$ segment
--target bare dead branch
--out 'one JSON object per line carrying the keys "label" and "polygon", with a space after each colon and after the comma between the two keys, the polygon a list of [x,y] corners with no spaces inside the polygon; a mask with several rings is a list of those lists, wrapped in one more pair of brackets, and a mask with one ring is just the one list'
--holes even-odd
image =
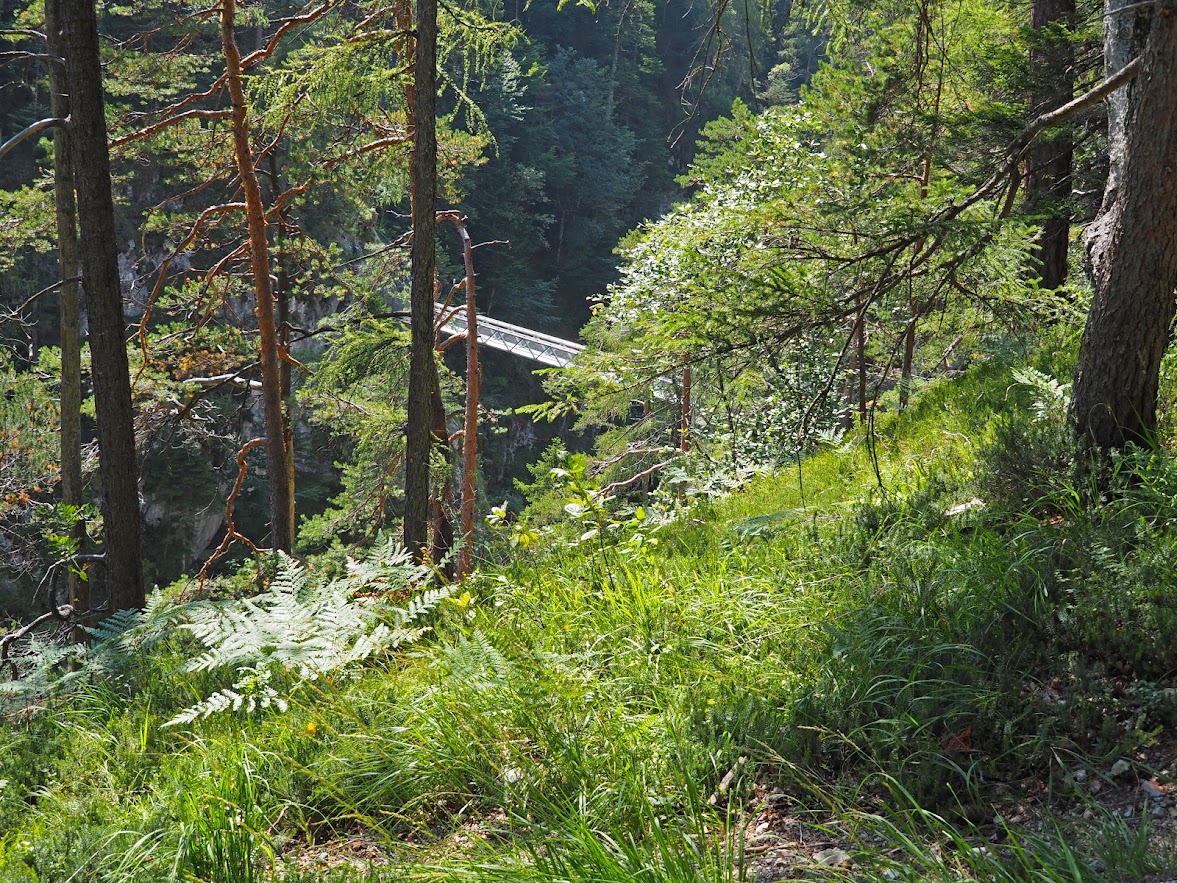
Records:
{"label": "bare dead branch", "polygon": [[142,355],[142,364],[132,380],[132,390],[136,386],[149,361],[147,338],[147,328],[155,303],[164,284],[171,264],[181,253],[192,245],[209,219],[233,211],[243,211],[245,207],[244,203],[226,203],[206,208],[199,215],[183,241],[176,246],[160,266],[155,284],[147,300],[138,327],[137,335]]}
{"label": "bare dead branch", "polygon": [[0,160],[20,144],[28,139],[52,128],[59,127],[65,127],[68,122],[64,119],[53,117],[40,120],[28,126],[8,140],[0,145]]}
{"label": "bare dead branch", "polygon": [[42,296],[52,293],[66,284],[80,282],[81,276],[74,276],[64,280],[60,279],[26,298],[20,305],[0,316],[0,322],[14,322],[25,327],[31,324],[23,318],[25,311]]}
{"label": "bare dead branch", "polygon": [[269,58],[276,51],[282,40],[289,31],[301,25],[312,23],[328,12],[334,7],[340,4],[341,0],[330,0],[312,8],[302,7],[306,11],[289,18],[280,20],[281,24],[277,30],[270,38],[265,46],[245,56],[241,61],[243,71],[256,64]]}
{"label": "bare dead branch", "polygon": [[246,457],[252,449],[265,443],[265,437],[255,437],[246,442],[236,455],[238,472],[234,485],[226,502],[225,510],[226,534],[212,555],[202,567],[198,575],[199,584],[203,587],[210,567],[236,542],[240,542],[249,547],[254,554],[261,554],[261,550],[248,538],[238,532],[234,526],[233,511],[236,499],[241,489],[247,470]]}
{"label": "bare dead branch", "polygon": [[673,461],[673,459],[658,463],[626,479],[613,482],[605,486],[598,492],[600,497],[605,497],[617,490],[627,487],[640,481],[660,471]]}
{"label": "bare dead branch", "polygon": [[654,448],[644,447],[639,448],[630,448],[598,464],[593,467],[593,473],[599,473],[622,461],[632,456],[652,455],[657,454],[677,453],[677,449],[669,447],[658,447]]}
{"label": "bare dead branch", "polygon": [[[215,388],[228,384],[235,384],[251,390],[260,389],[262,385],[260,381],[250,380],[241,376],[245,371],[239,371],[210,376],[196,376],[184,378],[183,382],[202,385],[206,387]],[[257,367],[255,362],[250,368]]]}
{"label": "bare dead branch", "polygon": [[151,137],[161,131],[191,119],[206,120],[228,119],[232,112],[227,109],[192,109],[164,118],[153,124],[114,139],[110,141],[110,149],[116,149],[129,143]]}
{"label": "bare dead branch", "polygon": [[358,157],[367,153],[387,147],[412,143],[412,136],[407,134],[380,138],[340,155],[323,160],[322,165],[328,168],[332,168],[348,160]]}

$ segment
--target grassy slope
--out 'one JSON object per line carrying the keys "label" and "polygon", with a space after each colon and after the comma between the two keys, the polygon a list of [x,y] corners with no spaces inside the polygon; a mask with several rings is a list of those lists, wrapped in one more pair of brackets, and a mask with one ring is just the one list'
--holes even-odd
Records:
{"label": "grassy slope", "polygon": [[[257,879],[268,849],[305,880],[365,878],[340,857],[382,856],[370,878],[633,880],[768,879],[763,849],[774,855],[790,826],[807,825],[856,856],[856,872],[868,879],[1136,879],[1168,862],[1136,827],[1096,811],[1092,856],[1076,852],[1074,834],[973,827],[1033,783],[1057,795],[1082,795],[1070,772],[1091,750],[1115,757],[1167,736],[1170,708],[1119,696],[1111,669],[1160,663],[1174,578],[1162,565],[1171,549],[1166,472],[1090,517],[1066,506],[1068,486],[1048,483],[1009,506],[978,474],[977,448],[1001,429],[991,419],[1011,402],[1009,373],[994,365],[929,389],[909,416],[879,427],[876,466],[863,439],[817,454],[797,470],[758,479],[740,493],[696,507],[652,533],[658,544],[550,546],[475,577],[469,603],[449,604],[431,639],[383,666],[299,688],[287,713],[215,719],[182,729],[159,725],[210,688],[207,681],[174,672],[188,650],[179,644],[130,665],[121,681],[90,686],[44,715],[7,721],[0,778],[0,881],[208,879],[223,883]],[[945,511],[979,493],[988,505],[950,518]],[[748,823],[758,825],[760,841],[745,853]],[[987,834],[1005,845],[974,852]],[[1127,606],[1109,616],[1109,598]]]}

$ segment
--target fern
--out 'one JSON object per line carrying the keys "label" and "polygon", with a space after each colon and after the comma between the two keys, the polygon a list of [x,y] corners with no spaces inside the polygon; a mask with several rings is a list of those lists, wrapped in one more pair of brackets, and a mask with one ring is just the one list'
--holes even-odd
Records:
{"label": "fern", "polygon": [[143,610],[122,610],[88,629],[93,641],[88,648],[33,637],[10,661],[0,680],[0,710],[31,707],[90,675],[122,674],[141,655],[181,631],[199,644],[182,669],[191,672],[233,672],[234,681],[174,716],[167,725],[190,723],[217,713],[275,708],[284,712],[288,703],[276,686],[276,674],[291,687],[418,641],[430,628],[422,623],[453,591],[453,587],[432,587],[410,598],[403,608],[384,600],[390,595],[405,596],[428,575],[425,569],[414,565],[408,555],[388,541],[362,561],[349,561],[345,578],[329,582],[315,580],[299,562],[282,554],[268,590],[251,598],[229,601],[198,601],[176,605],[154,592]]}
{"label": "fern", "polygon": [[287,710],[287,702],[270,684],[272,672],[269,668],[245,667],[237,672],[241,676],[232,686],[218,691],[186,709],[167,722],[165,726],[188,723],[225,711],[241,711],[252,712],[258,709],[274,707],[283,712]]}
{"label": "fern", "polygon": [[452,594],[452,586],[446,586],[429,590],[421,595],[410,600],[408,605],[404,610],[394,609],[394,613],[402,618],[402,626],[420,618],[427,613],[431,612],[443,601],[448,599]]}
{"label": "fern", "polygon": [[469,636],[458,634],[456,643],[443,648],[441,657],[451,676],[456,680],[480,690],[487,691],[506,687],[514,677],[514,666],[483,631],[474,629]]}
{"label": "fern", "polygon": [[117,643],[128,633],[140,625],[144,617],[145,611],[134,609],[125,609],[116,612],[95,625],[87,629],[88,633],[99,643]]}
{"label": "fern", "polygon": [[1061,423],[1065,420],[1071,398],[1071,383],[1063,383],[1052,377],[1031,367],[1023,367],[1012,372],[1014,380],[1031,391],[1034,399],[1033,406],[1036,422],[1050,422]]}
{"label": "fern", "polygon": [[417,641],[429,630],[419,622],[452,594],[452,587],[434,587],[410,599],[406,607],[394,607],[381,599],[382,593],[406,591],[426,574],[422,568],[414,566],[406,554],[389,543],[361,562],[349,561],[346,578],[323,584],[312,579],[302,564],[280,553],[277,570],[268,590],[252,598],[186,606],[181,626],[205,648],[184,666],[191,672],[233,671],[239,676],[232,686],[218,691],[175,716],[167,725],[186,723],[221,712],[275,707],[284,711],[286,703],[271,684],[271,674],[280,671],[292,674],[295,685]]}
{"label": "fern", "polygon": [[94,640],[84,660],[86,668],[106,673],[122,669],[134,657],[153,648],[173,635],[177,626],[185,619],[188,611],[207,602],[176,605],[157,590],[150,594],[143,610],[123,609],[86,629]]}
{"label": "fern", "polygon": [[11,711],[30,708],[48,696],[59,693],[80,674],[71,670],[76,664],[83,649],[76,645],[67,645],[34,636],[20,652],[10,657],[0,673],[0,710]]}

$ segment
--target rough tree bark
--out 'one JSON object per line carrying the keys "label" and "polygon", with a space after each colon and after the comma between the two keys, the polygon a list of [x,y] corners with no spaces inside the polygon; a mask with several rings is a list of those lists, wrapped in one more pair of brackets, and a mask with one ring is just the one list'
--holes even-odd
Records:
{"label": "rough tree bark", "polygon": [[411,253],[410,335],[410,365],[406,428],[404,544],[415,560],[425,560],[428,555],[430,453],[433,421],[430,377],[435,369],[433,344],[436,208],[436,81],[437,13],[436,0],[418,0],[417,11],[413,103],[413,146],[410,175],[413,189],[412,212],[413,237]]}
{"label": "rough tree bark", "polygon": [[241,57],[235,34],[235,0],[222,0],[221,11],[222,49],[226,65],[226,82],[230,95],[232,111],[231,121],[235,157],[244,193],[249,234],[251,266],[255,293],[255,312],[258,324],[267,471],[269,477],[273,548],[288,553],[292,550],[294,533],[292,493],[290,483],[290,455],[286,441],[286,425],[283,408],[280,356],[274,313],[275,309],[264,203],[251,150],[247,107],[243,83]]}
{"label": "rough tree bark", "polygon": [[467,320],[466,343],[467,378],[463,438],[463,475],[461,495],[461,526],[463,543],[461,549],[458,571],[460,577],[468,577],[473,568],[476,477],[477,473],[477,441],[479,422],[481,366],[479,359],[475,273],[473,257],[473,245],[465,225],[465,217],[455,220],[463,248],[465,275],[466,310]]}
{"label": "rough tree bark", "polygon": [[[1070,226],[1069,200],[1072,182],[1073,137],[1068,126],[1050,136],[1041,138],[1034,143],[1028,158],[1026,206],[1029,213],[1041,216],[1041,229],[1034,247],[1033,270],[1041,279],[1040,288],[1053,291],[1066,283]],[[1030,54],[1031,73],[1036,83],[1029,105],[1030,119],[1063,106],[1074,97],[1074,51],[1069,36],[1075,17],[1075,0],[1034,0],[1030,24],[1038,36]]]}
{"label": "rough tree bark", "polygon": [[[455,572],[455,563],[449,556],[454,547],[454,528],[447,511],[447,506],[452,496],[452,481],[448,478],[440,487],[435,487],[430,497],[432,524],[432,559],[434,564],[447,579],[453,579]],[[439,375],[435,364],[430,381],[433,412],[432,434],[435,448],[443,452],[448,467],[453,465],[454,453],[451,445]]]}
{"label": "rough tree bark", "polygon": [[[275,218],[276,282],[277,327],[278,345],[282,352],[288,353],[291,341],[290,303],[292,295],[291,290],[286,235],[286,221],[280,209]],[[283,435],[287,456],[287,494],[290,507],[289,517],[292,528],[297,523],[295,492],[296,485],[293,419],[296,403],[293,393],[293,367],[290,360],[284,358],[280,363],[280,395],[284,404],[283,417]],[[270,207],[279,206],[279,196],[283,189],[274,150],[268,155],[271,195]]]}
{"label": "rough tree bark", "polygon": [[[459,211],[443,211],[436,214],[437,221],[445,220],[453,223],[463,248],[463,259],[465,274],[462,284],[465,296],[466,326],[465,334],[467,375],[462,440],[462,476],[460,496],[460,519],[463,544],[459,547],[456,572],[459,578],[464,578],[472,572],[473,561],[477,463],[477,439],[479,420],[481,369],[479,357],[479,344],[476,301],[476,277],[474,261],[474,247],[466,226],[467,218]],[[442,408],[439,385],[433,400],[435,409]],[[436,536],[434,553],[436,561],[438,540]],[[435,411],[435,424],[439,417]],[[452,541],[452,529],[448,538]]]}
{"label": "rough tree bark", "polygon": [[[918,297],[910,288],[911,283],[909,279],[908,309],[909,320],[905,328],[903,339],[903,351],[900,374],[898,407],[900,411],[905,410],[910,399],[917,330],[921,315],[921,307]],[[928,199],[932,163],[930,142],[928,151],[922,160],[921,167],[919,196],[921,200]],[[914,245],[913,254],[917,254],[924,248],[922,239]],[[940,88],[938,84],[935,106],[936,114],[939,112]],[[933,133],[932,144],[936,134]]]}
{"label": "rough tree bark", "polygon": [[[945,82],[947,60],[942,52],[936,60],[936,71],[929,110],[930,125],[921,161],[919,199],[928,199],[932,165],[941,128],[939,117]],[[900,411],[906,410],[910,397],[918,328],[922,313],[921,304],[909,281],[908,302],[909,319],[903,334],[903,351],[900,374],[898,407]],[[920,8],[916,38],[916,53],[917,97],[921,105],[927,66],[933,62],[933,52],[939,47],[934,30],[932,5],[925,0]],[[922,238],[913,245],[913,258],[923,250]]]}
{"label": "rough tree bark", "polygon": [[142,548],[134,428],[126,344],[126,330],[119,273],[97,22],[93,0],[62,0],[59,8],[62,40],[71,104],[71,133],[80,232],[79,249],[88,308],[93,381],[103,489],[103,513],[108,596],[107,611],[142,607],[145,599],[142,571]]}
{"label": "rough tree bark", "polygon": [[[76,280],[78,273],[77,216],[72,152],[68,133],[59,126],[54,133],[54,192],[60,281],[59,302],[61,350],[60,416],[60,437],[61,499],[66,506],[79,507],[83,504],[81,456],[81,350],[79,285]],[[45,0],[46,41],[49,56],[48,73],[52,116],[61,119],[69,118],[70,107],[64,60],[65,54],[60,27],[60,0]],[[72,566],[67,577],[68,602],[76,612],[84,612],[90,608],[89,585]],[[76,518],[68,531],[78,551],[82,552],[86,535],[84,521]],[[86,633],[82,628],[75,630],[74,639],[84,640]]]}
{"label": "rough tree bark", "polygon": [[[1142,54],[1147,40],[1151,18],[1151,4],[1142,4],[1134,0],[1105,0],[1104,27],[1104,48],[1106,72],[1109,77],[1124,69],[1131,61]],[[1125,152],[1130,109],[1134,106],[1138,80],[1133,80],[1107,97],[1109,174],[1100,217],[1089,229],[1087,236],[1089,244],[1100,238],[1102,223],[1108,216],[1108,209],[1118,188]]]}
{"label": "rough tree bark", "polygon": [[[1117,118],[1113,115],[1111,141],[1113,168],[1101,213],[1087,240],[1096,291],[1083,335],[1074,384],[1070,418],[1085,445],[1105,451],[1120,448],[1130,441],[1148,443],[1155,428],[1160,365],[1174,316],[1174,290],[1177,285],[1177,175],[1173,175],[1173,160],[1177,153],[1177,0],[1160,0],[1151,5],[1151,26],[1137,19],[1128,40],[1138,41],[1144,25],[1148,32],[1139,73],[1135,79],[1123,119],[1122,151],[1118,143]],[[1120,40],[1122,23],[1111,17],[1107,40],[1109,68],[1113,71],[1126,63]],[[1142,7],[1124,11],[1136,18]]]}

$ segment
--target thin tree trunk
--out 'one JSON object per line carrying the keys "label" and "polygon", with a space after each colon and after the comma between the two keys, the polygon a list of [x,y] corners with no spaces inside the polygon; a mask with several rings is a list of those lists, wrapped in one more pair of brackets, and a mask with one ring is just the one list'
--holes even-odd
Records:
{"label": "thin tree trunk", "polygon": [[606,124],[611,123],[614,111],[621,45],[621,38],[624,31],[624,25],[630,6],[628,2],[624,2],[620,10],[614,36],[613,50],[608,82],[609,88],[607,95],[604,119]]}
{"label": "thin tree trunk", "polygon": [[[1068,127],[1054,135],[1038,139],[1029,151],[1026,206],[1030,213],[1042,216],[1041,227],[1033,252],[1033,271],[1041,278],[1040,287],[1052,291],[1066,284],[1070,227],[1070,199],[1072,183],[1073,137]],[[1069,37],[1075,14],[1075,0],[1034,0],[1031,17],[1032,28],[1039,34],[1030,54],[1031,75],[1035,77],[1036,86],[1030,100],[1029,113],[1030,120],[1062,106],[1072,100],[1074,93],[1074,52]]]}
{"label": "thin tree trunk", "polygon": [[411,253],[410,336],[410,365],[406,431],[404,545],[415,560],[423,560],[428,556],[429,494],[431,431],[433,421],[430,376],[435,371],[433,326],[434,310],[436,179],[436,60],[437,39],[436,0],[418,0],[417,11],[413,106],[413,148],[410,174],[413,192],[412,209],[413,237]]}
{"label": "thin tree trunk", "polygon": [[80,222],[79,254],[89,314],[93,380],[104,502],[103,513],[108,596],[107,611],[142,607],[145,601],[142,567],[142,547],[133,413],[113,203],[96,14],[93,0],[60,0],[60,25],[71,105],[71,129],[78,215]]}
{"label": "thin tree trunk", "polygon": [[[915,294],[909,291],[908,311],[910,317],[904,333],[904,344],[899,391],[899,411],[905,410],[909,402],[916,345],[917,327],[921,314],[919,302]],[[922,160],[919,195],[921,200],[926,199],[929,191],[931,168],[930,147],[929,154]],[[923,240],[914,245],[914,253],[918,254],[923,249]],[[937,96],[936,105],[937,114],[939,107],[939,97]]]}
{"label": "thin tree trunk", "polygon": [[[289,353],[290,341],[290,305],[291,297],[284,221],[280,214],[275,220],[277,321],[278,345],[281,353]],[[287,473],[286,477],[290,507],[289,519],[292,527],[297,524],[295,455],[293,425],[295,402],[292,386],[292,363],[287,359],[281,359],[279,369],[281,398],[284,404],[283,415],[283,436],[287,454]],[[282,189],[275,155],[272,151],[268,157],[272,198],[272,204],[276,204]]]}
{"label": "thin tree trunk", "polygon": [[914,295],[909,295],[908,307],[909,313],[909,319],[904,332],[898,407],[900,411],[904,411],[909,403],[916,343],[916,336],[918,320],[920,315],[918,301]]}
{"label": "thin tree trunk", "polygon": [[269,477],[273,548],[289,553],[293,547],[293,504],[289,481],[290,455],[286,445],[286,423],[284,418],[279,347],[274,315],[274,295],[270,272],[270,263],[264,204],[251,150],[247,105],[244,91],[240,53],[235,34],[235,0],[222,0],[221,13],[222,48],[226,64],[226,79],[231,101],[234,152],[244,194],[249,233],[251,265],[255,294],[255,312],[258,323],[267,470]]}
{"label": "thin tree trunk", "polygon": [[[293,416],[295,403],[292,384],[292,364],[287,359],[281,359],[279,367],[280,396],[283,403],[283,441],[287,455],[286,494],[289,504],[288,517],[293,539],[296,522],[296,481],[294,447]],[[281,353],[288,353],[290,342],[290,303],[289,276],[286,265],[283,233],[279,231],[276,235],[278,248],[276,277],[277,281],[276,293],[278,332],[278,346]]]}
{"label": "thin tree trunk", "polygon": [[[908,304],[909,320],[904,333],[904,347],[899,388],[899,411],[906,410],[910,395],[918,326],[921,315],[919,300],[912,289],[910,278]],[[939,115],[944,87],[946,59],[941,53],[931,111],[931,125],[921,165],[919,198],[924,201],[928,196],[933,157],[939,134]],[[917,89],[922,98],[923,77],[936,45],[933,32],[932,8],[928,0],[924,0],[920,9],[916,38],[916,65]],[[924,244],[922,238],[913,246],[913,258],[922,251]]]}
{"label": "thin tree trunk", "polygon": [[1171,169],[1177,153],[1177,0],[1158,0],[1127,111],[1122,160],[1108,187],[1101,216],[1088,243],[1096,289],[1080,348],[1069,417],[1085,444],[1106,451],[1123,447],[1128,441],[1150,443],[1155,429],[1160,366],[1168,342],[1175,309],[1174,290],[1177,285],[1177,177]]}
{"label": "thin tree trunk", "polygon": [[[430,499],[432,512],[432,559],[435,566],[442,568],[445,576],[452,579],[454,575],[454,561],[445,562],[454,546],[454,529],[445,508],[452,495],[452,480],[448,477],[441,488],[436,488]],[[444,451],[448,465],[452,463],[454,453],[451,447],[439,377],[435,362],[431,378],[431,397],[433,405],[432,432],[435,446]]]}
{"label": "thin tree trunk", "polygon": [[458,568],[458,576],[463,578],[469,575],[473,568],[476,477],[477,473],[477,440],[479,420],[480,379],[481,369],[479,359],[475,274],[472,243],[465,225],[465,218],[455,213],[453,220],[463,246],[467,323],[466,340],[467,373],[463,441],[463,475],[460,512],[463,542]]}
{"label": "thin tree trunk", "polygon": [[867,400],[868,392],[867,369],[866,340],[866,314],[864,301],[865,297],[859,294],[854,343],[857,372],[857,405],[860,425],[864,425],[867,417]]}
{"label": "thin tree trunk", "polygon": [[[77,249],[77,215],[70,138],[66,131],[59,127],[54,131],[54,192],[60,280],[59,301],[61,350],[60,437],[61,496],[63,505],[77,508],[83,504],[81,455],[81,351],[79,287],[76,280],[79,273]],[[53,117],[68,119],[70,111],[60,24],[59,0],[45,0],[45,16],[47,47],[49,56],[48,73]],[[84,612],[90,609],[89,586],[74,567],[69,567],[67,579],[67,599],[76,612]],[[84,521],[76,517],[68,531],[78,553],[84,552],[86,534]],[[72,637],[80,643],[86,640],[85,623],[79,623]]]}
{"label": "thin tree trunk", "polygon": [[690,433],[692,418],[692,369],[690,364],[686,364],[683,369],[682,380],[682,392],[680,414],[679,439],[679,447],[681,452],[686,453],[690,450]]}

